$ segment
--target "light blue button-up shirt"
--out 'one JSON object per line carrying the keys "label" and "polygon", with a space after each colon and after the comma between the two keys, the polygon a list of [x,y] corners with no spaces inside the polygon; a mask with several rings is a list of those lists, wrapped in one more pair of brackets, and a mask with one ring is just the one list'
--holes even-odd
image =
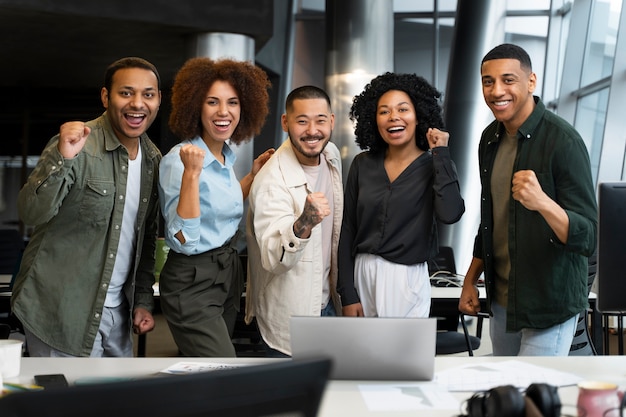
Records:
{"label": "light blue button-up shirt", "polygon": [[[160,167],[159,192],[160,204],[165,223],[165,241],[169,248],[179,253],[190,255],[199,254],[219,247],[231,239],[237,230],[243,214],[243,196],[240,184],[235,175],[233,168],[236,156],[226,143],[222,151],[225,158],[225,165],[221,164],[210,151],[205,143],[200,137],[182,142],[173,147],[163,158]],[[200,203],[201,213],[200,217],[183,219],[176,213],[180,195],[181,183],[184,166],[180,158],[179,151],[182,146],[189,143],[198,146],[206,151],[200,181]],[[186,241],[183,245],[174,235],[181,230]]]}

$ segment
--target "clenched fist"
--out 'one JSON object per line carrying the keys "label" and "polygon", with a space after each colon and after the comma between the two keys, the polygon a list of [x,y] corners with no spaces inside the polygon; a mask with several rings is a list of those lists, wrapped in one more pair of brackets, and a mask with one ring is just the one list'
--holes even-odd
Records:
{"label": "clenched fist", "polygon": [[74,158],[81,151],[85,144],[86,140],[92,130],[83,122],[73,121],[75,122],[68,122],[61,125],[58,145],[58,149],[62,156],[67,159]]}
{"label": "clenched fist", "polygon": [[180,147],[179,155],[186,171],[190,173],[200,174],[202,171],[204,160],[205,154],[205,150],[197,146],[191,144],[187,144]]}
{"label": "clenched fist", "polygon": [[307,195],[303,211],[301,215],[294,224],[293,229],[296,236],[300,238],[309,238],[311,231],[317,224],[321,223],[324,218],[331,214],[330,206],[326,197],[322,192],[315,192]]}
{"label": "clenched fist", "polygon": [[429,128],[426,134],[426,137],[428,141],[430,149],[443,146],[448,146],[449,136],[450,136],[448,132],[442,131],[436,128]]}

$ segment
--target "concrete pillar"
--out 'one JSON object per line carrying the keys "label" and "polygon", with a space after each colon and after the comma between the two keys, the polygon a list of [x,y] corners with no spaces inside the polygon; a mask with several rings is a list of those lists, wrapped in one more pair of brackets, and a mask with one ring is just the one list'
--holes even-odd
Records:
{"label": "concrete pillar", "polygon": [[461,190],[466,206],[466,212],[457,224],[440,228],[441,246],[453,246],[458,273],[464,274],[471,260],[473,243],[480,219],[480,181],[478,167],[478,148],[481,132],[494,117],[484,102],[480,76],[480,63],[484,55],[495,46],[504,42],[505,30],[506,2],[498,0],[473,0],[471,1],[458,1],[457,5],[455,29],[450,61],[444,106],[445,124],[451,135],[450,146],[452,157],[457,166],[460,180]]}
{"label": "concrete pillar", "polygon": [[[253,63],[255,59],[255,40],[247,35],[228,33],[201,33],[192,38],[188,45],[188,57],[207,57],[215,60],[227,58],[242,61],[248,61]],[[237,158],[234,168],[237,178],[242,178],[250,171],[254,157],[253,152],[254,149],[252,141],[238,146],[232,146]]]}
{"label": "concrete pillar", "polygon": [[366,84],[374,77],[388,71],[393,71],[393,2],[386,0],[326,0],[326,41],[327,51],[326,62],[325,87],[331,99],[333,110],[336,116],[333,141],[341,151],[344,183],[352,160],[360,150],[355,143],[353,126],[348,116],[353,97],[361,92]]}

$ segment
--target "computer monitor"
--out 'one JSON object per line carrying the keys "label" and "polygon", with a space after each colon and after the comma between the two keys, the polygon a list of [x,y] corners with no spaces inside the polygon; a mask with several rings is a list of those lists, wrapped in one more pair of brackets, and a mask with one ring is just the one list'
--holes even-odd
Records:
{"label": "computer monitor", "polygon": [[428,264],[429,275],[440,274],[443,276],[456,276],[456,268],[453,247],[441,246],[440,245],[438,254],[429,259],[427,264]]}
{"label": "computer monitor", "polygon": [[598,191],[599,216],[598,227],[598,249],[597,278],[598,282],[597,307],[600,312],[607,313],[621,313],[626,312],[626,182],[613,182],[609,183],[600,183]]}
{"label": "computer monitor", "polygon": [[316,416],[324,389],[331,369],[331,361],[328,357],[303,360],[287,360],[272,364],[245,366],[238,368],[183,375],[167,375],[129,381],[81,385],[48,390],[13,393],[0,398],[0,417],[129,417],[148,416],[171,417],[235,417],[288,415],[293,416],[312,417]]}

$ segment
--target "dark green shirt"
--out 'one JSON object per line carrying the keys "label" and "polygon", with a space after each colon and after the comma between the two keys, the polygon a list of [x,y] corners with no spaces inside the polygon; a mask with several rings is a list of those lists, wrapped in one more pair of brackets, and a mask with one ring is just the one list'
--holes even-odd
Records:
{"label": "dark green shirt", "polygon": [[154,264],[158,206],[158,167],[161,155],[158,149],[145,134],[141,136],[142,164],[141,187],[136,226],[137,244],[135,253],[117,253],[121,229],[128,171],[128,154],[115,135],[105,114],[87,124],[92,130],[82,150],[74,159],[64,159],[57,149],[58,135],[48,143],[37,164],[18,196],[18,210],[21,220],[27,225],[36,226],[24,253],[20,269],[15,281],[11,303],[14,312],[26,328],[51,347],[75,356],[89,356],[100,324],[101,315],[116,256],[132,256],[132,269],[123,290],[131,308],[142,307],[151,311],[153,307]]}
{"label": "dark green shirt", "polygon": [[[595,251],[597,227],[597,207],[592,179],[588,152],[581,137],[571,125],[553,113],[546,110],[540,99],[535,97],[536,107],[530,116],[518,130],[517,137],[519,142],[513,172],[533,169],[544,192],[565,210],[569,219],[569,230],[566,244],[561,243],[539,212],[528,210],[511,197],[509,205],[508,237],[511,266],[508,290],[507,331],[518,331],[524,328],[544,329],[559,324],[588,307],[587,258]],[[479,148],[479,164],[482,189],[481,198],[481,221],[474,247],[474,256],[484,261],[486,285],[489,304],[494,297],[495,277],[493,262],[493,225],[491,191],[491,175],[510,175],[510,173],[493,173],[492,168],[501,137],[505,134],[504,126],[495,120],[483,132]]]}

